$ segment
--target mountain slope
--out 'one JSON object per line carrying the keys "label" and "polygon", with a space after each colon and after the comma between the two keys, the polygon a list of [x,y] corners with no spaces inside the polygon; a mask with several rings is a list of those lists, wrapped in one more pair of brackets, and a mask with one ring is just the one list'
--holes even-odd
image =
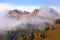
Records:
{"label": "mountain slope", "polygon": [[47,37],[43,40],[60,40],[60,24],[56,24],[58,25],[54,25],[57,27],[53,30],[49,30],[47,33]]}

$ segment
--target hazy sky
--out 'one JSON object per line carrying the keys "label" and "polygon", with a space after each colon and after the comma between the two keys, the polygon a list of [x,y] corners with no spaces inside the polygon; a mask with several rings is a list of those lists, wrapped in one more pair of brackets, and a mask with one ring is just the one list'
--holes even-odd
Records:
{"label": "hazy sky", "polygon": [[8,3],[12,5],[27,5],[31,6],[29,5],[33,6],[32,5],[36,6],[37,4],[37,6],[42,5],[56,5],[60,4],[60,0],[0,0],[1,3]]}
{"label": "hazy sky", "polygon": [[[11,9],[18,9],[31,11],[35,9],[36,8],[38,8],[42,6],[54,6],[54,7],[56,6],[60,6],[60,0],[0,0],[0,10]],[[58,7],[58,9],[59,9],[59,8]]]}

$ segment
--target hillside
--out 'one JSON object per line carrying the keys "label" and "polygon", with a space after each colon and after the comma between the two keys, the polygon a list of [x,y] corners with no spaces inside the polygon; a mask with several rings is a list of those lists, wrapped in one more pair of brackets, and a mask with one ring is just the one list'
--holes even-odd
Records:
{"label": "hillside", "polygon": [[60,40],[60,24],[56,24],[58,25],[54,25],[56,26],[54,30],[52,30],[50,29],[47,33],[47,37],[43,40]]}

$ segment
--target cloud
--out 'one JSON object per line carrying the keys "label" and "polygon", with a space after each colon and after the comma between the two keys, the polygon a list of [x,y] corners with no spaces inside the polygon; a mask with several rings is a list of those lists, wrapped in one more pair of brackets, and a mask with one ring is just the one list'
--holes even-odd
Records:
{"label": "cloud", "polygon": [[21,10],[25,11],[23,10],[30,11],[30,12],[37,8],[40,8],[37,6],[14,6],[7,3],[0,3],[0,11],[8,10],[19,9],[17,10]]}
{"label": "cloud", "polygon": [[[24,11],[25,10],[25,11],[29,11],[32,12],[34,9],[37,9],[37,8],[43,7],[43,6],[16,6],[16,5],[13,6],[14,5],[8,4],[8,3],[0,3],[0,12],[5,10],[13,10],[13,9],[23,10]],[[58,12],[60,12],[60,6],[52,6],[52,5],[48,5],[48,7],[51,7],[58,11]],[[50,0],[49,0],[50,1]],[[52,0],[51,0],[52,1]]]}
{"label": "cloud", "polygon": [[47,6],[53,8],[54,9],[58,12],[60,13],[60,6]]}
{"label": "cloud", "polygon": [[49,2],[55,2],[60,0],[45,0]]}
{"label": "cloud", "polygon": [[58,0],[44,0],[46,1],[46,5],[60,5],[60,1]]}

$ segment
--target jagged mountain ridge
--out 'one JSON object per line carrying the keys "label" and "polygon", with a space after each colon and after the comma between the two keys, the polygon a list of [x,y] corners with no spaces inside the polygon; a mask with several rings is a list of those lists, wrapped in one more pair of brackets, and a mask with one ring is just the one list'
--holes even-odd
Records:
{"label": "jagged mountain ridge", "polygon": [[[23,15],[23,14],[28,14],[28,15],[26,15],[26,16],[34,16],[35,15],[36,16],[37,15],[37,16],[41,16],[45,18],[46,17],[46,18],[51,18],[54,17],[54,18],[60,18],[60,14],[54,9],[53,8],[49,8],[49,7],[43,7],[39,9],[36,9],[31,13],[30,12],[27,12],[25,11],[24,12],[20,10],[20,11],[19,10],[16,10],[17,9],[13,10],[10,13],[13,14],[12,16],[14,16],[14,14],[20,14],[19,16],[21,17],[21,14],[22,14],[22,16],[25,16],[25,15]],[[15,13],[14,12],[15,12]],[[16,16],[16,15],[15,16]]]}

